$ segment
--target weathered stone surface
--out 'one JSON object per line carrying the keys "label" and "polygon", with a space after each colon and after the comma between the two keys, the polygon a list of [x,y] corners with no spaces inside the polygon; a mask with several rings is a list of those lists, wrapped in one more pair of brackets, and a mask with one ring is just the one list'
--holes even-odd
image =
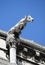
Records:
{"label": "weathered stone surface", "polygon": [[17,64],[12,64],[7,60],[0,58],[0,65],[15,65]]}

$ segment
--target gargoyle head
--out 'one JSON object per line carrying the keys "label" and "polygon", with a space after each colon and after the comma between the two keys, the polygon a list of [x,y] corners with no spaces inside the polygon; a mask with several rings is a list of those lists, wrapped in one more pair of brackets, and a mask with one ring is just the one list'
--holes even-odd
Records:
{"label": "gargoyle head", "polygon": [[35,19],[30,16],[25,16],[25,18],[27,21],[28,22],[33,22],[34,20]]}

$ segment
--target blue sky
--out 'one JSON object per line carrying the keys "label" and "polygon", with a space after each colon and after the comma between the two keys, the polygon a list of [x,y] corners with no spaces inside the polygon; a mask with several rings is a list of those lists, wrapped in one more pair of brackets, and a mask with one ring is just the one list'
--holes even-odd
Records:
{"label": "blue sky", "polygon": [[23,30],[21,35],[20,36],[27,39],[32,40],[33,40],[38,43],[44,45],[45,45],[45,0],[0,0],[0,29],[8,32],[8,30],[18,22],[21,18],[25,17],[25,15],[30,15],[34,18],[34,22],[32,23],[28,23],[24,30]]}

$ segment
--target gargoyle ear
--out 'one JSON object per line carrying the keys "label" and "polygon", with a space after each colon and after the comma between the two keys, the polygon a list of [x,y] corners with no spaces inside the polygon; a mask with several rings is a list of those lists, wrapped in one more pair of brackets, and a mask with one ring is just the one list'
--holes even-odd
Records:
{"label": "gargoyle ear", "polygon": [[25,19],[27,19],[27,16],[25,16]]}

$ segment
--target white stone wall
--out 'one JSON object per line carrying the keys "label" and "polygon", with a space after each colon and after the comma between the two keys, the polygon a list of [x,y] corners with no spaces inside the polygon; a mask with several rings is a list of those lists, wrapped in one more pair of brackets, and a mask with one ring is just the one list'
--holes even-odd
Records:
{"label": "white stone wall", "polygon": [[[0,48],[5,49],[6,49],[6,42],[4,40],[0,39]],[[0,58],[8,59],[6,57],[6,53],[4,51],[0,50]]]}

